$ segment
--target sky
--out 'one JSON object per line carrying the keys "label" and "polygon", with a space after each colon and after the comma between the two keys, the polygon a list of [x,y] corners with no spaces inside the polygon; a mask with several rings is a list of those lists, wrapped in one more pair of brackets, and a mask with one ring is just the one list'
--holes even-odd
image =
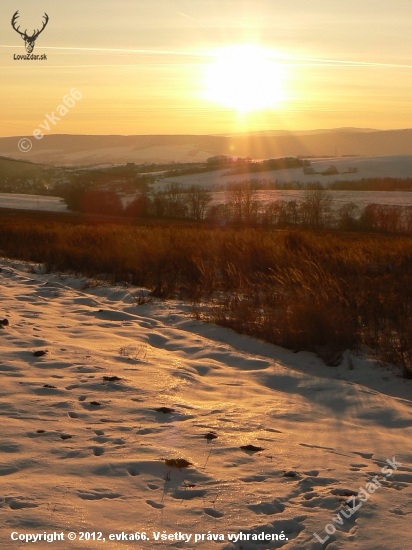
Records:
{"label": "sky", "polygon": [[[412,127],[412,5],[409,0],[310,0],[152,0],[145,2],[138,0],[72,0],[63,4],[51,0],[14,0],[0,4],[0,136],[29,135],[62,103],[62,98],[74,88],[83,95],[64,116],[50,124],[49,133],[86,134],[220,134],[245,131],[272,130],[298,131],[325,128],[352,127],[386,129]],[[18,26],[30,34],[40,26],[45,12],[49,17],[48,25],[36,40],[33,54],[47,56],[47,60],[21,60],[14,57],[26,55],[23,38],[11,27],[11,18],[19,10]]]}

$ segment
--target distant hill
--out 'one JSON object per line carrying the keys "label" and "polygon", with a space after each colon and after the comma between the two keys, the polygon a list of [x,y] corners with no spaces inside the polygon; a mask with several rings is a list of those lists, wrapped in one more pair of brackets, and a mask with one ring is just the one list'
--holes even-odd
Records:
{"label": "distant hill", "polygon": [[17,177],[22,176],[29,177],[36,174],[45,167],[31,162],[23,161],[5,157],[0,156],[0,175],[4,177],[17,176]]}
{"label": "distant hill", "polygon": [[412,155],[412,129],[379,131],[371,129],[340,128],[336,129],[295,132],[263,132],[229,135],[137,135],[131,136],[109,135],[48,135],[38,142],[32,137],[33,149],[27,153],[20,152],[18,148],[19,137],[0,138],[0,155],[52,165],[78,166],[153,162],[200,162],[209,157],[222,154],[238,157],[248,157],[259,159],[292,156],[329,156],[360,155],[371,156]]}
{"label": "distant hill", "polygon": [[223,136],[233,137],[250,135],[248,136],[279,136],[302,135],[325,134],[330,134],[352,132],[360,132],[365,133],[374,132],[378,132],[379,130],[367,128],[341,127],[343,128],[323,129],[308,130],[304,130],[297,132],[293,132],[285,130],[265,130],[261,131],[245,132],[232,133],[220,134]]}

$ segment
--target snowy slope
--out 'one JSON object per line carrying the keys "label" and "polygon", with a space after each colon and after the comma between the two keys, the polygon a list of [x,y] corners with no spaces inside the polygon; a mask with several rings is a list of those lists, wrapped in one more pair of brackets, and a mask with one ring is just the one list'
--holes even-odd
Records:
{"label": "snowy slope", "polygon": [[27,210],[37,210],[59,212],[67,212],[67,206],[63,198],[56,197],[37,195],[6,193],[0,193],[0,208],[20,209]]}
{"label": "snowy slope", "polygon": [[[401,178],[412,178],[412,155],[395,155],[380,157],[350,157],[344,158],[340,157],[323,159],[311,159],[311,166],[318,174],[304,174],[302,168],[295,168],[253,173],[237,174],[228,176],[223,175],[229,171],[225,169],[200,174],[176,176],[169,178],[165,178],[162,182],[175,182],[185,185],[198,185],[208,187],[220,186],[249,179],[254,179],[276,181],[287,183],[298,181],[304,183],[320,182],[325,185],[338,181],[354,181],[364,178],[380,178],[384,177]],[[331,166],[335,166],[340,174],[325,176],[319,173],[326,170]],[[359,171],[353,173],[348,173],[349,168],[355,168]]]}
{"label": "snowy slope", "polygon": [[[0,435],[0,548],[31,548],[24,541],[11,541],[11,533],[64,533],[65,542],[38,542],[33,548],[110,549],[186,548],[240,550],[283,548],[297,550],[323,548],[313,535],[314,531],[330,550],[405,550],[411,546],[412,458],[412,430],[411,381],[404,381],[366,356],[347,355],[339,368],[326,367],[312,353],[294,353],[191,319],[188,306],[177,302],[155,302],[138,306],[132,296],[135,287],[91,285],[86,279],[29,272],[23,263],[0,260],[0,318],[9,320],[0,329],[1,414],[4,420]],[[380,484],[351,518],[332,521],[351,494],[356,494],[376,476]],[[67,541],[69,532],[101,532],[106,541]],[[150,540],[115,542],[108,537],[144,531]],[[262,533],[273,539],[281,535],[289,540],[254,541]],[[228,534],[238,535],[241,530],[249,540],[230,541]],[[324,528],[329,523],[337,531],[328,539]],[[239,449],[245,444],[263,448],[260,452]],[[399,463],[394,470],[384,461],[395,459]],[[204,438],[211,430],[217,434],[217,440]],[[156,412],[159,407],[170,407],[172,412]],[[391,476],[380,473],[386,463]],[[170,537],[168,541],[154,540],[164,534]],[[46,355],[35,357],[34,351],[47,351]],[[175,538],[192,535],[190,542]],[[103,379],[118,376],[117,382]],[[175,462],[181,458],[192,464]],[[193,540],[196,534],[206,540]]]}

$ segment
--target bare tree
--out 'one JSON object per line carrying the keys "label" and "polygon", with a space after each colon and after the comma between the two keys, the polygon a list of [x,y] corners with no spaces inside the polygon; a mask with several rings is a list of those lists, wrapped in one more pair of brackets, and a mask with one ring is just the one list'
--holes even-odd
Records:
{"label": "bare tree", "polygon": [[363,210],[360,220],[365,229],[382,231],[383,232],[397,232],[403,230],[403,215],[402,208],[398,206],[373,204],[368,204]]}
{"label": "bare tree", "polygon": [[326,191],[322,189],[312,189],[305,192],[304,199],[301,204],[302,224],[317,228],[321,228],[327,225],[331,218],[331,199]]}
{"label": "bare tree", "polygon": [[212,201],[212,196],[207,189],[197,186],[192,185],[189,190],[187,194],[187,201],[189,208],[189,215],[192,219],[200,221],[204,219],[207,206]]}
{"label": "bare tree", "polygon": [[409,206],[404,209],[403,224],[404,231],[408,233],[412,233],[412,207]]}
{"label": "bare tree", "polygon": [[386,205],[379,205],[377,212],[377,216],[378,226],[381,231],[393,233],[401,230],[402,214],[402,208],[398,206]]}
{"label": "bare tree", "polygon": [[339,208],[337,212],[338,220],[338,224],[341,229],[348,230],[352,229],[355,227],[357,219],[359,215],[359,209],[357,205],[353,202],[348,202],[350,203],[346,203]]}
{"label": "bare tree", "polygon": [[173,218],[183,218],[186,216],[187,212],[186,196],[181,185],[177,183],[173,182],[167,185],[163,194],[165,199],[166,205],[166,209],[168,217]]}
{"label": "bare tree", "polygon": [[232,210],[232,216],[234,221],[242,223],[243,222],[249,223],[256,221],[258,212],[258,202],[256,199],[256,190],[249,180],[244,182],[228,184],[226,190],[226,201],[230,206]]}

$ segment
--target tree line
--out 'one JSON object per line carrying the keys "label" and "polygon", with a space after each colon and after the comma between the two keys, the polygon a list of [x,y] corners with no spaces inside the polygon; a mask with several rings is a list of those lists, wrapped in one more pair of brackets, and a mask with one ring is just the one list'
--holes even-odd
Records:
{"label": "tree line", "polygon": [[319,229],[337,229],[349,231],[373,231],[389,233],[412,233],[412,207],[381,204],[370,204],[362,208],[352,202],[346,203],[338,208],[333,208],[333,193],[329,193],[323,189],[309,189],[304,192],[301,200],[262,202],[257,199],[257,194],[252,182],[246,182],[227,184],[223,202],[217,203],[208,189],[198,186],[185,187],[177,183],[169,183],[161,190],[148,192],[146,187],[142,188],[134,200],[124,204],[121,197],[116,191],[98,188],[77,188],[77,195],[73,191],[67,204],[71,210],[89,214],[119,216],[131,218],[147,218],[177,220],[188,220],[227,225],[242,225],[281,228],[305,227]]}

